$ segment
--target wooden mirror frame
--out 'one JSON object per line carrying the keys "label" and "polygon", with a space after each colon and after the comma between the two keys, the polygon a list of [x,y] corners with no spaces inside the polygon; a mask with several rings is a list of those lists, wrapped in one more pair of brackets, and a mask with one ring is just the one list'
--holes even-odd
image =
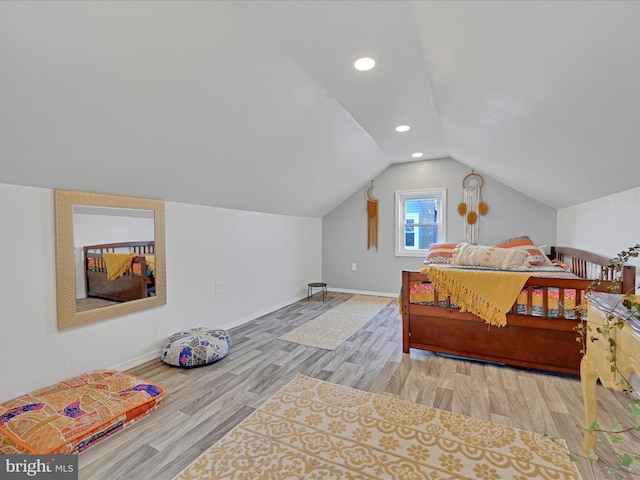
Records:
{"label": "wooden mirror frame", "polygon": [[[59,331],[160,306],[166,304],[166,273],[165,238],[164,201],[158,200],[102,194],[61,190],[54,190],[56,253],[57,317]],[[75,248],[74,241],[73,206],[86,206],[149,210],[154,210],[155,264],[155,276],[156,296],[80,312],[76,311],[76,280],[74,254]]]}

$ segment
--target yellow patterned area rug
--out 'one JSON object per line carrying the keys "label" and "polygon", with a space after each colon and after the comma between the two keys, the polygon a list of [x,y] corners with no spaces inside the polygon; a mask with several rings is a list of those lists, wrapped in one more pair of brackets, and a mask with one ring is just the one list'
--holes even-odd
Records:
{"label": "yellow patterned area rug", "polygon": [[298,374],[292,381],[205,452],[174,479],[235,479],[239,480],[284,479],[352,480],[359,479],[393,480],[442,479],[506,480],[545,479],[581,479],[580,474],[570,460],[563,440],[553,441],[542,435],[417,404],[321,381]]}
{"label": "yellow patterned area rug", "polygon": [[391,298],[365,295],[354,295],[353,297],[323,314],[278,338],[287,341],[329,350],[333,350],[361,328],[371,318],[393,300]]}

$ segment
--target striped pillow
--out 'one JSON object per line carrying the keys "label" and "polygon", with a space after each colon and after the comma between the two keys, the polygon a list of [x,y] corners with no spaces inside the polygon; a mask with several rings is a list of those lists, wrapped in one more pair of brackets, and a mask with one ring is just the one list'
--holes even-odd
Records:
{"label": "striped pillow", "polygon": [[429,248],[425,259],[423,263],[426,264],[450,264],[453,253],[453,251],[459,243],[441,243],[439,244],[432,244]]}
{"label": "striped pillow", "polygon": [[500,248],[509,248],[525,246],[535,246],[531,239],[526,235],[514,237],[507,239],[494,242],[490,242],[484,243],[481,245],[490,246],[494,246]]}

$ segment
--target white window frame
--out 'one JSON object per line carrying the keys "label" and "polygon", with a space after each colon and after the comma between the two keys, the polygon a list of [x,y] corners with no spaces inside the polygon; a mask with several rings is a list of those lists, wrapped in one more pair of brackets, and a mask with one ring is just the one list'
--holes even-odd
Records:
{"label": "white window frame", "polygon": [[420,224],[415,224],[415,226],[428,226],[435,225],[438,229],[438,243],[446,242],[446,218],[447,214],[446,203],[446,188],[433,188],[429,189],[411,190],[398,191],[395,193],[396,213],[396,233],[395,238],[396,256],[424,257],[428,249],[410,248],[405,247],[405,243],[404,239],[406,223],[406,202],[410,200],[431,199],[437,199],[439,203],[438,219],[436,223]]}

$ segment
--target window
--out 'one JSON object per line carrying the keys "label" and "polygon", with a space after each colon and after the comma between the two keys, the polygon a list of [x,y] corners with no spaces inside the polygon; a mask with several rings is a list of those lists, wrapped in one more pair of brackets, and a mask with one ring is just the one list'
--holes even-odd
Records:
{"label": "window", "polygon": [[427,189],[423,190],[402,191],[396,192],[396,256],[424,256],[428,248],[434,243],[441,243],[446,241],[445,234],[446,202],[446,189]]}

